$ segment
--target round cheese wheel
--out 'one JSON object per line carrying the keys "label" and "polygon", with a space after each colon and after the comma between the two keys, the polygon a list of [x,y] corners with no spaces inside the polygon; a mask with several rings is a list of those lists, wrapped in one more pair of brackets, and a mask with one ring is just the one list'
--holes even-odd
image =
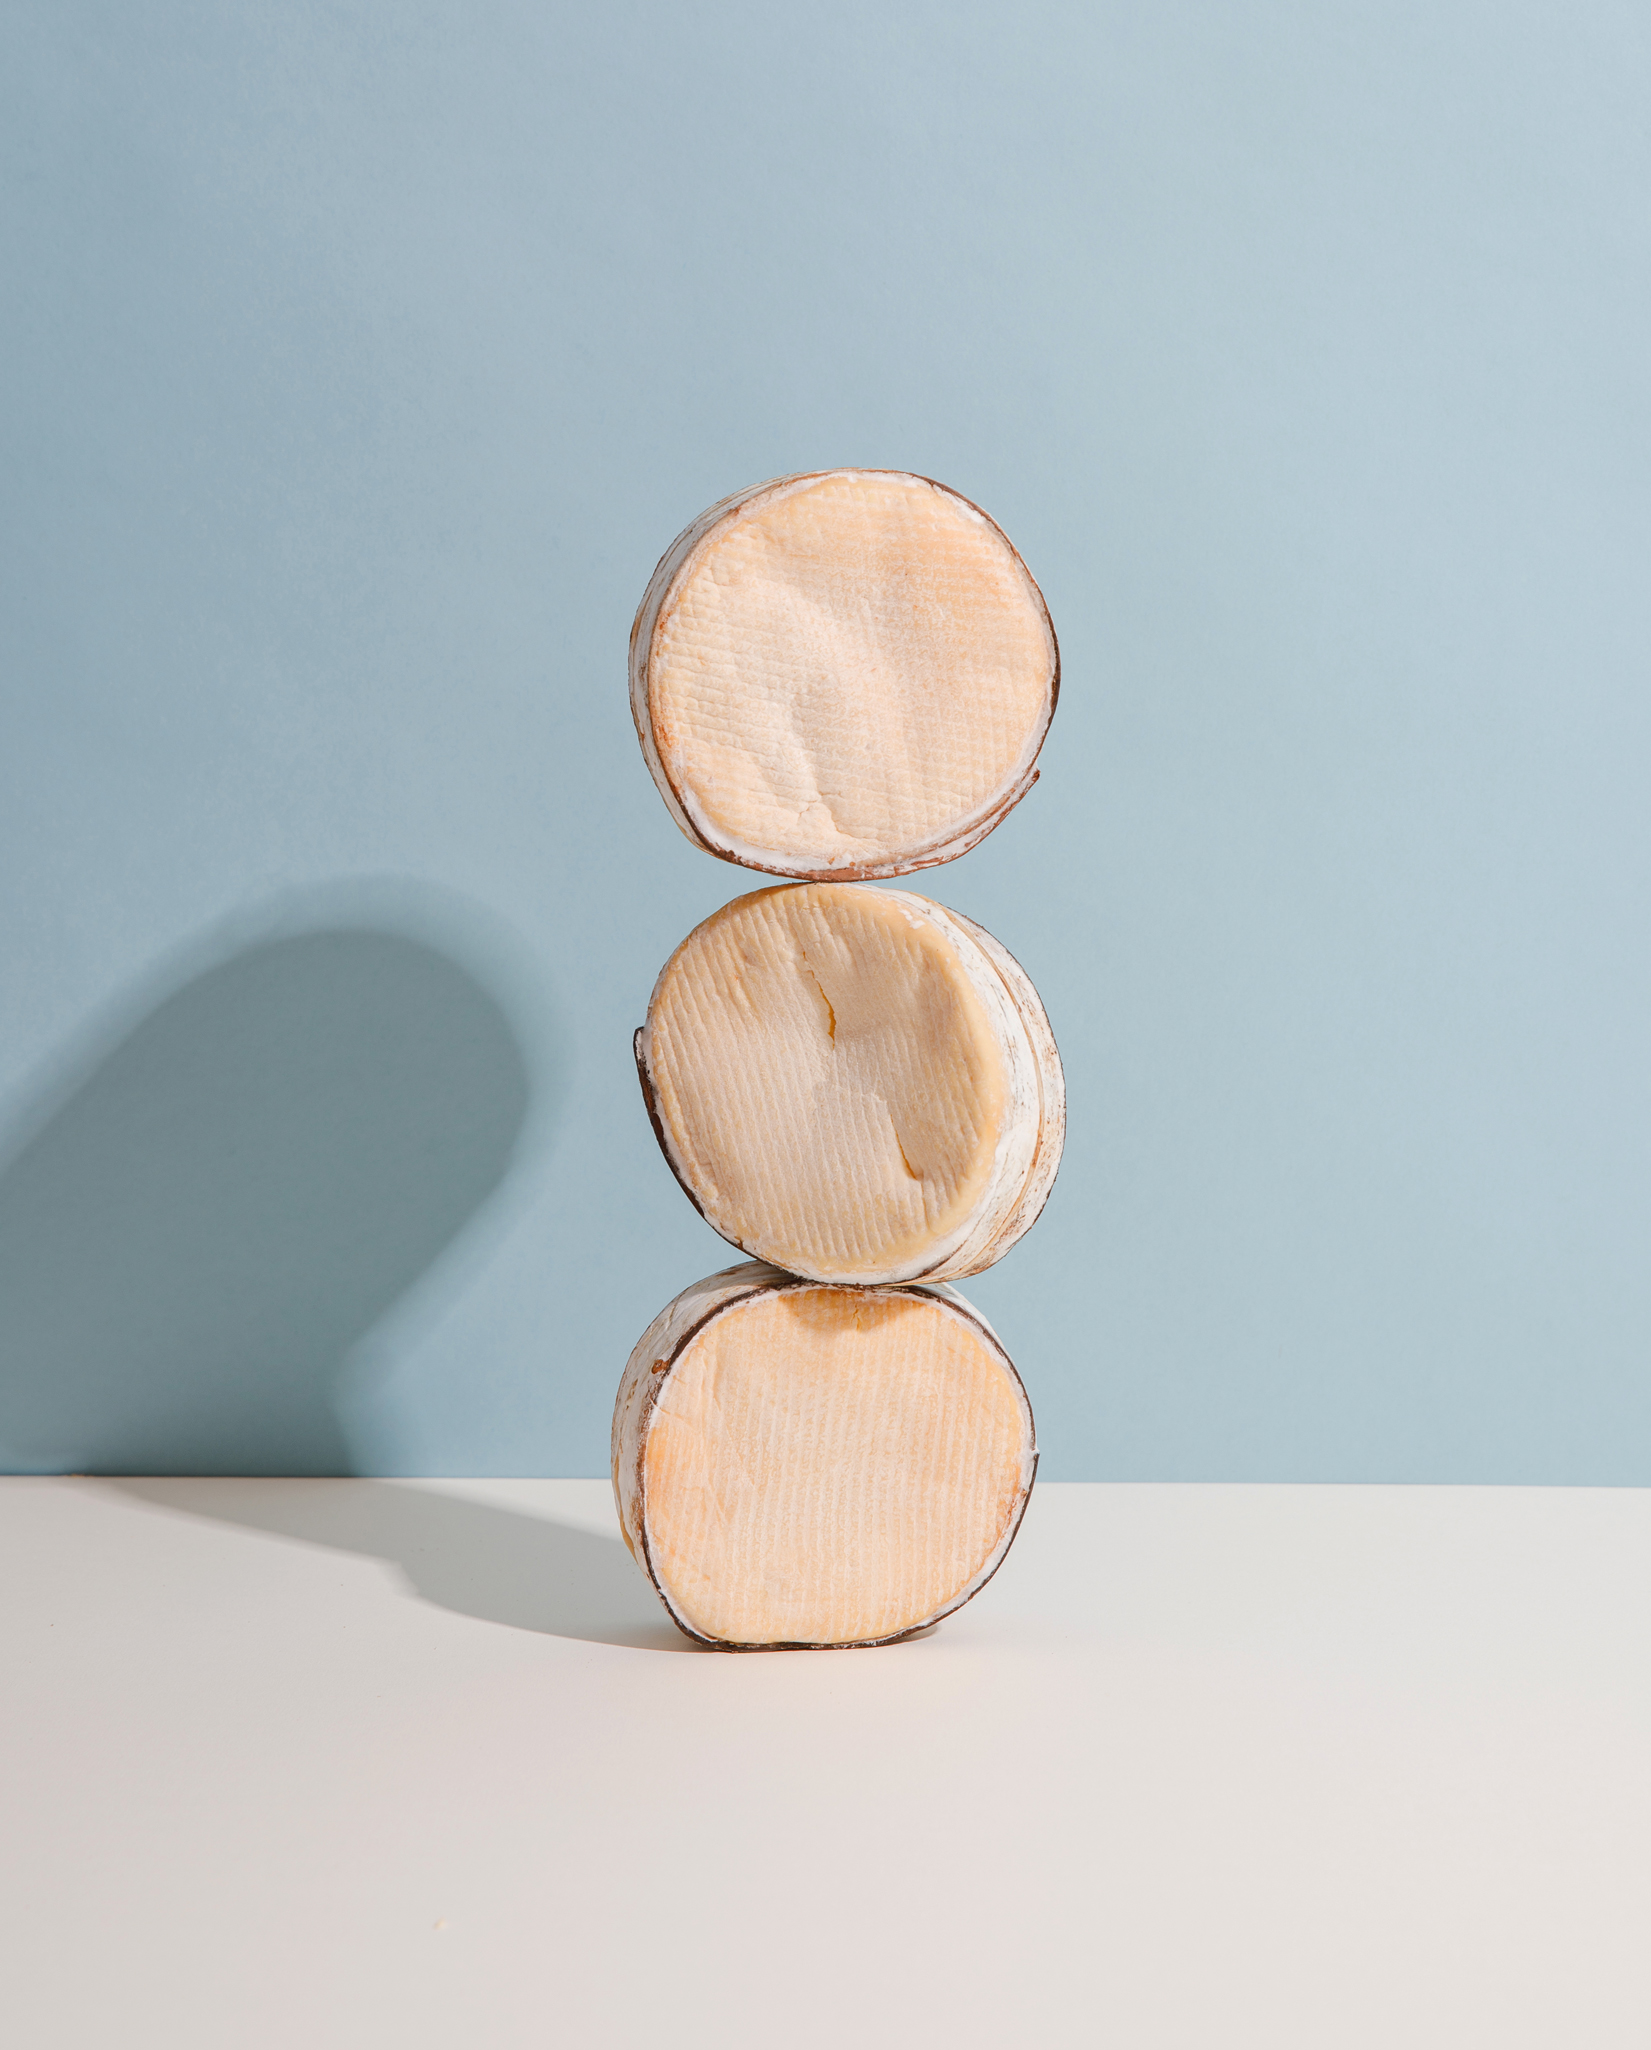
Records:
{"label": "round cheese wheel", "polygon": [[896,471],[838,470],[777,479],[722,501],[686,528],[659,563],[632,627],[630,669],[633,714],[648,766],[678,826],[713,855],[770,873],[807,879],[889,877],[952,859],[981,840],[1028,790],[1058,693],[1059,651],[1042,595],[1016,550],[980,508],[935,481]]}
{"label": "round cheese wheel", "polygon": [[730,1651],[884,1644],[926,1628],[973,1596],[999,1566],[1016,1532],[1033,1483],[1037,1457],[1032,1413],[1019,1377],[984,1318],[951,1289],[926,1285],[868,1289],[820,1286],[753,1262],[726,1270],[684,1291],[646,1330],[623,1374],[612,1429],[613,1478],[623,1537],[679,1627],[700,1642]]}
{"label": "round cheese wheel", "polygon": [[693,931],[661,971],[636,1042],[637,1065],[656,1136],[679,1182],[713,1228],[738,1248],[793,1273],[828,1282],[867,1284],[969,1275],[997,1261],[1037,1218],[1056,1176],[1064,1135],[1064,1079],[1043,1005],[1019,964],[981,927],[913,892],[839,883],[778,886],[737,898]]}

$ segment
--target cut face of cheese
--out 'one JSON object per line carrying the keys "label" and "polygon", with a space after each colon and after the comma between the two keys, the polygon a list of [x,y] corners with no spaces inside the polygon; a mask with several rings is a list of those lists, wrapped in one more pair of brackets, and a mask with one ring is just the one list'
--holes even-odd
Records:
{"label": "cut face of cheese", "polygon": [[1041,593],[1009,540],[976,506],[933,481],[898,472],[841,470],[779,479],[721,502],[688,527],[660,562],[637,615],[631,638],[631,702],[645,758],[675,820],[689,837],[717,856],[781,876],[852,879],[896,875],[953,858],[978,842],[1027,791],[1058,692],[1058,647]]}
{"label": "cut face of cheese", "polygon": [[827,1282],[870,1284],[967,1275],[994,1263],[1034,1221],[1054,1181],[1064,1134],[1064,1085],[1059,1057],[1040,1001],[1020,966],[981,928],[915,893],[854,884],[812,884],[765,889],[735,900],[694,930],[661,971],[635,1051],[655,1133],[680,1183],[715,1230],[736,1246],[789,1272]]}
{"label": "cut face of cheese", "polygon": [[812,1285],[756,1263],[731,1268],[686,1290],[651,1324],[626,1365],[612,1427],[614,1484],[623,1537],[682,1630],[724,1649],[845,1646],[884,1643],[928,1626],[969,1599],[996,1569],[1012,1542],[1032,1486],[1037,1456],[1031,1411],[1018,1376],[986,1322],[953,1290],[925,1286],[857,1289]]}

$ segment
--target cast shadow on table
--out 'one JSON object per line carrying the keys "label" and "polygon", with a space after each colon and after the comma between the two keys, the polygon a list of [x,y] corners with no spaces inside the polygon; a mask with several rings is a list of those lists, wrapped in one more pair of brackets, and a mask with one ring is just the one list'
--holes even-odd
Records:
{"label": "cast shadow on table", "polygon": [[544,1068],[495,994],[453,956],[464,948],[451,914],[362,917],[336,893],[308,922],[186,964],[125,1010],[0,1150],[0,1462],[36,1472],[350,1474],[354,1462],[335,1404],[341,1376],[359,1343],[460,1238],[476,1243],[475,1221],[508,1176]]}
{"label": "cast shadow on table", "polygon": [[510,1509],[415,1486],[363,1479],[306,1481],[125,1478],[108,1484],[151,1505],[386,1561],[399,1568],[419,1598],[464,1615],[529,1631],[641,1649],[689,1652],[702,1650],[673,1626],[620,1540]]}

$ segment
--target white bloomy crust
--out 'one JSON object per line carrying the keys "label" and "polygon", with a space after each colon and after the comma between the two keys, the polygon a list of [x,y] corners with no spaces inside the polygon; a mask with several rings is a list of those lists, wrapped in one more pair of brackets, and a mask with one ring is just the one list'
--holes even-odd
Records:
{"label": "white bloomy crust", "polygon": [[657,1138],[679,1182],[714,1229],[735,1246],[788,1272],[823,1282],[865,1285],[960,1277],[990,1266],[1035,1222],[1056,1176],[1064,1135],[1064,1076],[1046,1015],[1025,972],[982,928],[915,893],[854,883],[776,886],[735,899],[693,931],[660,972],[636,1046],[637,1065]]}
{"label": "white bloomy crust", "polygon": [[851,880],[902,874],[954,858],[978,843],[1029,789],[1059,689],[1058,644],[1040,591],[1010,541],[978,507],[935,481],[896,471],[837,470],[778,479],[725,499],[690,524],[660,561],[633,623],[630,657],[632,711],[649,769],[681,831],[715,856],[779,876]]}
{"label": "white bloomy crust", "polygon": [[1032,1413],[1019,1377],[984,1318],[951,1289],[924,1285],[869,1289],[819,1286],[752,1262],[720,1272],[682,1292],[648,1327],[623,1373],[612,1428],[613,1479],[623,1538],[679,1626],[695,1640],[729,1651],[884,1644],[929,1626],[967,1601],[993,1574],[1012,1543],[1032,1487],[1037,1458]]}

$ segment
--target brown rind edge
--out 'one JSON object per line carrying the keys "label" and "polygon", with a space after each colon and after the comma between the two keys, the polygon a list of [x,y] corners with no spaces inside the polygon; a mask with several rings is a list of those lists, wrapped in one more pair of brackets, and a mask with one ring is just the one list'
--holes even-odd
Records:
{"label": "brown rind edge", "polygon": [[[711,1220],[675,1158],[661,1118],[643,1044],[646,1027],[638,1027],[633,1036],[633,1053],[646,1111],[661,1153],[676,1182],[700,1217],[722,1240],[750,1259],[764,1258],[718,1228]],[[812,1286],[852,1285],[814,1281]]]}
{"label": "brown rind edge", "polygon": [[[845,1286],[795,1277],[776,1282],[764,1282],[716,1304],[682,1333],[665,1359],[655,1361],[648,1378],[644,1411],[636,1437],[639,1562],[675,1626],[692,1641],[716,1651],[738,1653],[875,1648],[918,1639],[969,1602],[997,1575],[1017,1536],[1035,1483],[1039,1459],[1034,1414],[1021,1377],[997,1336],[971,1306],[952,1295],[938,1296],[933,1286],[918,1282],[874,1285],[863,1290],[867,1294],[923,1294],[969,1321],[996,1353],[1020,1393],[1032,1433],[1030,1472],[999,1546],[996,1561],[982,1578],[954,1601],[904,1631],[874,1638],[828,1642],[807,1641],[744,1642],[717,1639],[695,1629],[676,1611],[655,1570],[648,1541],[645,1467],[649,1420],[660,1393],[687,1347],[708,1325],[725,1312],[765,1294],[781,1294],[795,1289]],[[621,1532],[632,1549],[621,1518]]]}
{"label": "brown rind edge", "polygon": [[[1058,706],[1061,678],[1060,644],[1043,592],[1014,543],[990,514],[953,487],[920,473],[867,468],[854,474],[915,479],[969,507],[998,535],[1025,577],[1042,611],[1053,653],[1047,710],[1031,760],[1018,780],[975,822],[899,857],[853,865],[810,869],[765,863],[735,853],[706,838],[693,819],[644,723],[634,687],[628,692],[633,721],[649,772],[659,787],[673,819],[687,839],[713,857],[755,872],[798,881],[868,881],[910,874],[957,859],[977,846],[1023,799],[1040,776],[1036,764]],[[756,496],[777,487],[840,474],[829,469],[771,479],[722,499],[687,525],[659,558],[634,618],[630,638],[631,660],[651,601],[654,615],[647,625],[648,646],[641,660],[644,679],[649,674],[660,614],[699,542]],[[673,575],[656,594],[655,585],[665,564],[690,535],[695,535]]]}

